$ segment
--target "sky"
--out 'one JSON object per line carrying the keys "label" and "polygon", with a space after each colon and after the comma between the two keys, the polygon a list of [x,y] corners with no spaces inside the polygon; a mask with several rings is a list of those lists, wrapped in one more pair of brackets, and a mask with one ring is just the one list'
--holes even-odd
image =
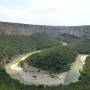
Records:
{"label": "sky", "polygon": [[63,26],[61,25],[69,26],[86,25],[90,25],[90,0],[0,0],[0,21],[10,22],[21,23],[31,24],[48,25],[54,25]]}

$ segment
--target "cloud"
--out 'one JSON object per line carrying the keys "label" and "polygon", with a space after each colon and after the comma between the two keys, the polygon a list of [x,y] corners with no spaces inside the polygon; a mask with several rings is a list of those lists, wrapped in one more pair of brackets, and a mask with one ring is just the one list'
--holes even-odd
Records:
{"label": "cloud", "polygon": [[25,12],[24,11],[20,9],[21,10],[15,9],[11,9],[6,7],[0,6],[0,15],[3,14],[7,16],[13,17],[17,17],[20,18],[25,16]]}
{"label": "cloud", "polygon": [[0,20],[16,22],[28,23],[37,24],[41,24],[58,25],[75,25],[86,24],[90,24],[89,20],[90,12],[90,0],[72,0],[74,1],[70,0],[2,0],[2,4],[0,0]]}
{"label": "cloud", "polygon": [[[77,0],[79,1],[75,0],[74,2],[70,2],[70,0],[33,0],[33,4],[32,2],[33,6],[33,9],[36,10],[44,10],[48,9],[46,10],[51,9],[62,11],[71,11],[75,12],[82,11],[88,11],[89,10],[90,12],[90,1],[88,0]],[[75,3],[75,1],[76,1],[76,2]]]}

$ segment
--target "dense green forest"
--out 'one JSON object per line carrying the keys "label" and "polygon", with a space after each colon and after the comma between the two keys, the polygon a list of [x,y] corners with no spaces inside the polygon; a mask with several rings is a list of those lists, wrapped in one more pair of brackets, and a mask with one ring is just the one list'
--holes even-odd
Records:
{"label": "dense green forest", "polygon": [[89,83],[90,85],[90,56],[88,56],[85,62],[85,64],[83,70],[84,68],[83,72],[80,73],[83,75],[80,76],[80,80],[83,82]]}
{"label": "dense green forest", "polygon": [[90,52],[90,39],[88,38],[80,38],[82,39],[78,40],[71,45],[74,46],[75,49],[80,53],[85,54],[89,54]]}
{"label": "dense green forest", "polygon": [[82,54],[86,53],[88,54],[89,52],[90,54],[90,38],[86,36],[78,37],[72,35],[64,34],[60,34],[58,38],[57,39],[61,41],[67,42],[69,45],[73,46],[73,48],[74,48],[80,53],[84,53]]}
{"label": "dense green forest", "polygon": [[43,85],[36,86],[32,85],[30,86],[22,84],[18,81],[16,80],[11,79],[9,75],[7,74],[6,73],[4,69],[2,68],[0,68],[0,90],[90,90],[90,56],[89,56],[86,61],[86,64],[84,66],[84,70],[81,72],[80,79],[78,82],[70,84],[71,85],[66,86],[62,85],[58,86],[48,86],[44,87]]}
{"label": "dense green forest", "polygon": [[59,41],[51,37],[46,33],[36,33],[34,34],[30,35],[32,36],[19,36],[9,35],[11,36],[7,35],[0,35],[0,61],[1,59],[3,64],[7,59],[9,59],[13,56],[27,52],[29,52],[33,50],[37,50],[45,48],[47,48],[59,45],[60,44]]}
{"label": "dense green forest", "polygon": [[76,60],[77,52],[72,48],[68,46],[58,46],[60,47],[56,47],[44,50],[39,53],[31,55],[32,56],[28,57],[26,61],[28,64],[41,69],[47,70],[53,72],[61,72],[65,71],[70,70],[71,64]]}
{"label": "dense green forest", "polygon": [[80,39],[80,38],[73,35],[67,34],[63,33],[65,34],[59,34],[59,36],[57,38],[58,40],[68,43],[72,44],[71,43],[75,42]]}

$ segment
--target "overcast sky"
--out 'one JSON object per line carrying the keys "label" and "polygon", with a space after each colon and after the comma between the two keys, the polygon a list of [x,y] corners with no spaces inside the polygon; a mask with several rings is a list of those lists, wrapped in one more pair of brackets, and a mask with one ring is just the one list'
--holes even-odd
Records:
{"label": "overcast sky", "polygon": [[51,25],[70,25],[68,26],[73,25],[90,25],[90,0],[0,0],[0,21],[12,22],[23,23],[34,24]]}

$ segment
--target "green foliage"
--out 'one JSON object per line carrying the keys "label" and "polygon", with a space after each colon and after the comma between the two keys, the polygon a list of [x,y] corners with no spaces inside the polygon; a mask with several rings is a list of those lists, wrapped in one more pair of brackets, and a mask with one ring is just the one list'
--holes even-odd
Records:
{"label": "green foliage", "polygon": [[[11,78],[1,66],[0,67],[0,90],[90,90],[90,56],[89,56],[86,61],[86,64],[84,66],[84,70],[82,71],[79,79],[81,79],[78,82],[70,84],[71,85],[66,86],[62,85],[56,86],[48,86],[44,87],[43,85],[36,86],[32,85],[30,86],[22,84],[19,81],[15,80],[11,79]],[[0,60],[4,59],[3,58],[3,57],[7,57],[11,55],[11,56],[17,54],[22,53],[28,51],[32,49],[32,50],[35,49],[33,50],[37,49],[40,49],[40,46],[39,45],[38,43],[37,45],[38,39],[34,42],[34,40],[35,39],[30,39],[30,37],[22,36],[12,36],[4,35],[0,35]],[[85,39],[81,40],[77,42],[74,43],[74,47],[81,53],[90,53],[90,39]],[[48,50],[46,50],[41,53],[39,54],[44,57],[45,56],[48,54]],[[52,43],[50,47],[57,45],[58,44],[53,44],[52,46]],[[42,46],[43,45],[48,43],[46,42],[44,43],[43,41],[44,44],[40,45]],[[42,49],[47,47],[45,46],[41,48]],[[73,48],[71,52],[74,51]],[[48,55],[52,55],[54,54],[50,54]],[[32,37],[34,38],[36,36]],[[42,43],[43,40],[41,40]],[[79,46],[78,47],[78,48],[75,47]],[[55,42],[57,42],[56,40]],[[63,52],[62,53],[63,55]],[[67,55],[67,52],[66,53]]]}
{"label": "green foliage", "polygon": [[26,49],[26,50],[31,48],[31,49],[35,48],[33,49],[38,49],[47,48],[52,46],[57,45],[59,44],[57,40],[51,37],[46,33],[34,33],[36,34],[32,34],[31,36],[17,36],[11,35],[13,36],[9,35],[11,36],[5,35],[0,35],[0,47],[5,48],[6,46],[6,49],[14,48],[17,49],[22,49],[20,48],[25,49]]}
{"label": "green foliage", "polygon": [[11,79],[9,75],[6,73],[4,69],[0,68],[0,90],[90,90],[90,56],[89,56],[86,61],[86,64],[84,65],[84,69],[81,73],[80,80],[78,82],[70,84],[71,85],[66,86],[62,85],[56,86],[48,86],[44,87],[43,85],[36,86],[32,85],[30,86],[22,84],[18,81],[16,80]]}
{"label": "green foliage", "polygon": [[51,71],[52,72],[61,72],[66,71],[70,69],[71,65],[75,60],[77,55],[77,52],[72,48],[68,46],[58,46],[60,47],[56,47],[44,50],[39,53],[35,54],[34,54],[31,56],[27,58],[27,62],[30,66],[30,64],[35,67],[42,69]]}
{"label": "green foliage", "polygon": [[77,41],[78,42],[73,43],[74,48],[80,53],[82,53],[87,54],[85,53],[89,54],[90,52],[90,39],[86,38],[83,38]]}
{"label": "green foliage", "polygon": [[64,34],[59,34],[61,35],[57,38],[61,41],[63,41],[68,43],[68,44],[73,46],[79,53],[86,54],[86,53],[89,54],[90,52],[90,38],[86,36],[78,37],[76,37],[72,35]]}
{"label": "green foliage", "polygon": [[0,35],[0,60],[2,60],[3,62],[3,57],[5,61],[5,59],[10,59],[12,56],[23,53],[28,52],[33,50],[44,49],[42,48],[47,48],[59,45],[61,43],[57,42],[59,41],[51,37],[46,33],[36,33],[34,34],[30,35],[32,36],[19,36],[9,35],[11,36],[7,35]]}
{"label": "green foliage", "polygon": [[90,56],[88,56],[85,62],[87,64],[85,64],[83,69],[85,69],[80,73],[83,75],[80,76],[80,80],[86,82],[86,83],[90,83]]}
{"label": "green foliage", "polygon": [[[36,86],[32,85],[30,86],[22,84],[18,81],[16,80],[11,79],[9,75],[5,72],[5,70],[0,68],[0,90],[90,90],[90,77],[87,77],[87,80],[85,75],[83,78],[82,76],[83,75],[81,72],[81,74],[82,79],[79,81],[75,83],[73,83],[67,86],[62,85],[56,86],[48,86],[44,87],[43,85]],[[85,62],[87,62],[85,65],[86,68],[85,68],[83,72],[87,72],[85,71],[87,68],[88,72],[87,75],[90,76],[90,75],[88,75],[90,72],[89,68],[90,70],[90,57],[86,59],[89,60]]]}
{"label": "green foliage", "polygon": [[58,34],[60,35],[56,38],[59,39],[61,41],[66,42],[72,44],[74,42],[75,42],[80,39],[80,38],[73,35],[67,34],[63,33],[65,34]]}

